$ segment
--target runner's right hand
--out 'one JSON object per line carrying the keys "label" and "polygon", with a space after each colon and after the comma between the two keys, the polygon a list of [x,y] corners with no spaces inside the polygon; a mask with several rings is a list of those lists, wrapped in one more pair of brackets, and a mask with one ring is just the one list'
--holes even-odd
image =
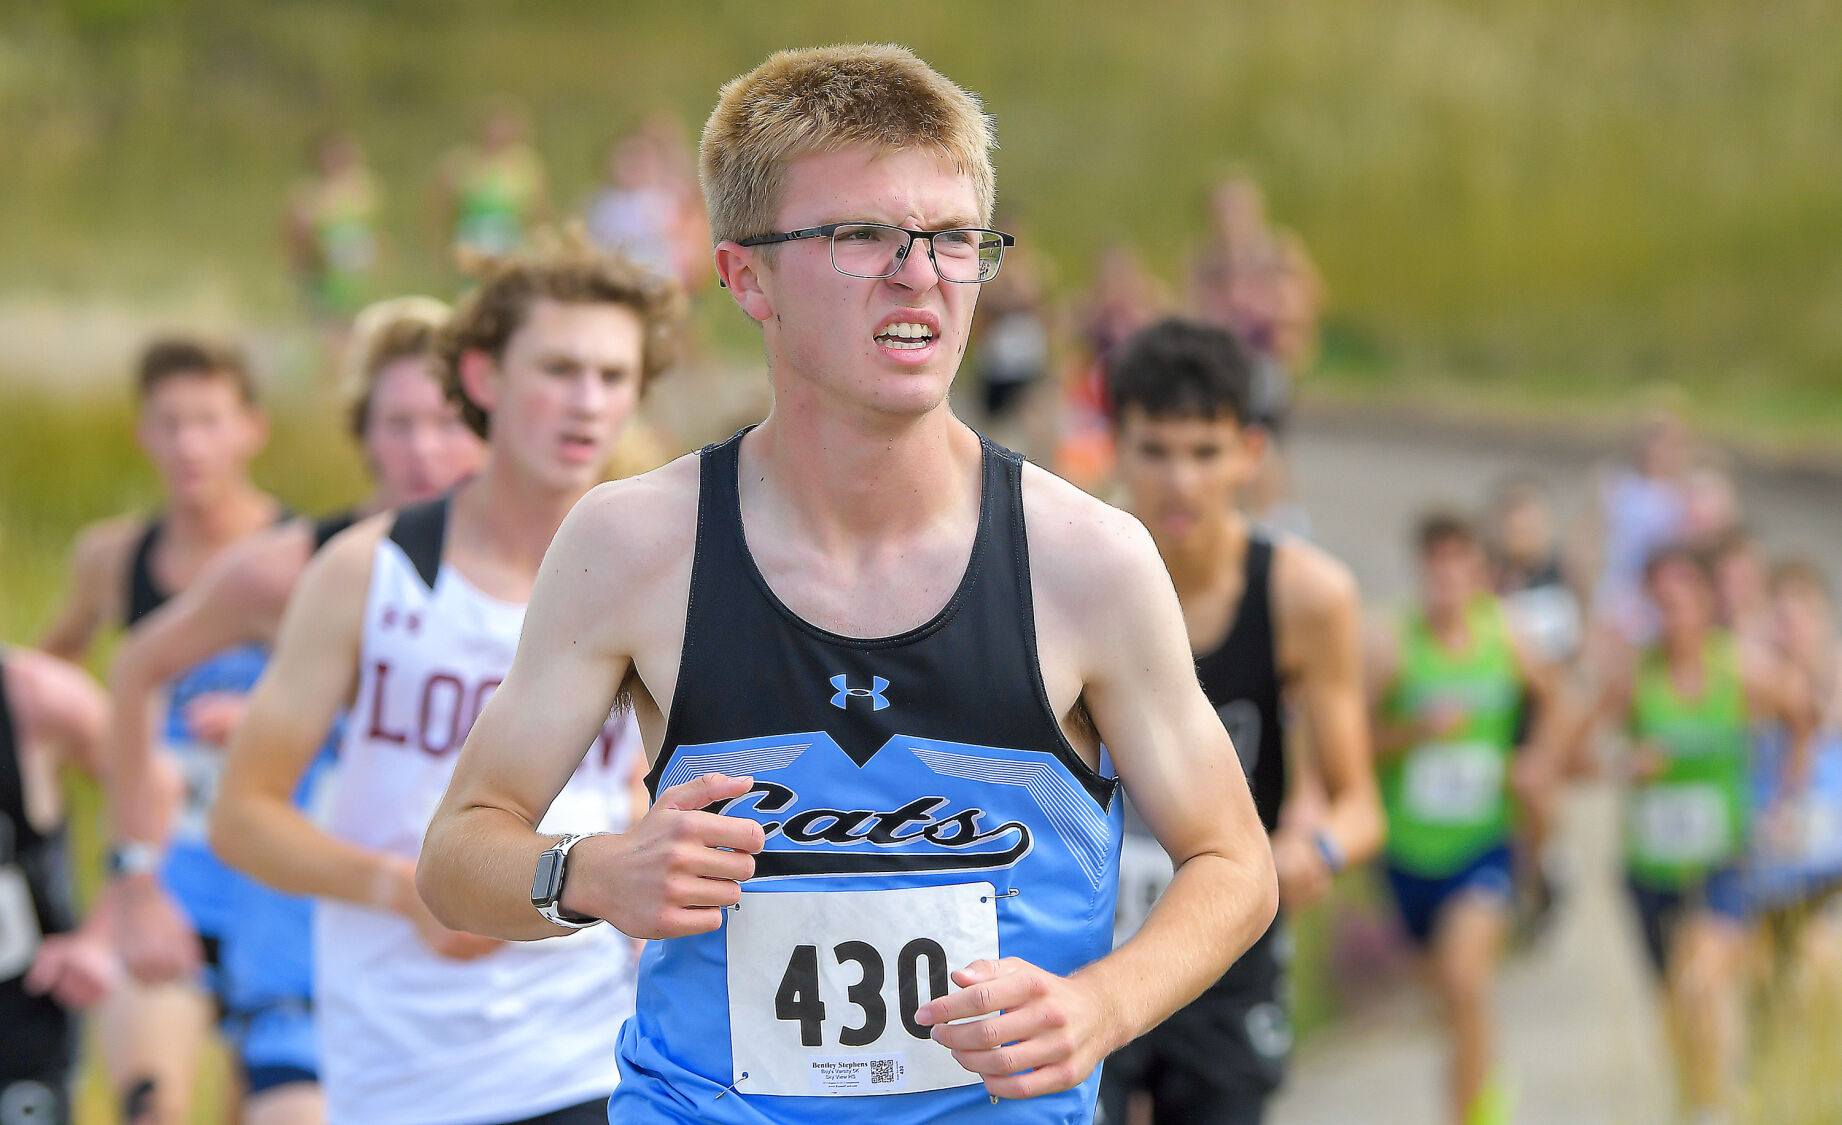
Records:
{"label": "runner's right hand", "polygon": [[461,961],[476,959],[493,952],[503,944],[498,940],[448,928],[438,921],[423,901],[415,885],[415,864],[397,857],[386,860],[385,886],[381,896],[385,907],[412,922],[422,942],[443,958]]}
{"label": "runner's right hand", "polygon": [[754,857],[766,842],[761,826],[753,820],[706,811],[713,803],[731,801],[752,789],[752,778],[707,774],[663,791],[645,815],[624,834],[591,837],[572,849],[562,905],[571,911],[603,918],[630,937],[654,940],[712,932],[722,925],[722,909],[740,901],[741,883],[754,875]]}
{"label": "runner's right hand", "polygon": [[152,875],[130,875],[119,880],[112,889],[117,898],[116,944],[132,976],[146,984],[189,978],[197,973],[203,963],[203,947],[198,935],[173,898]]}

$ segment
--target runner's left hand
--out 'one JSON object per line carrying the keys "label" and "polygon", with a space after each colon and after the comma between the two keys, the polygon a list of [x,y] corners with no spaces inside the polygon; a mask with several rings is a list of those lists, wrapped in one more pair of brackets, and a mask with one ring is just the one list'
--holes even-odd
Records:
{"label": "runner's left hand", "polygon": [[[1019,1099],[1067,1090],[1081,1084],[1111,1051],[1101,996],[1079,979],[1059,976],[1013,956],[996,961],[980,960],[951,975],[960,990],[921,1006],[916,1013],[919,1024],[932,1026],[932,1039],[951,1049],[960,1066],[983,1077],[984,1086],[992,1096]],[[987,1017],[958,1025],[951,1021]]]}
{"label": "runner's left hand", "polygon": [[210,745],[224,746],[247,708],[248,697],[241,692],[206,692],[191,700],[184,709],[183,716],[189,733],[194,740]]}
{"label": "runner's left hand", "polygon": [[1315,842],[1302,832],[1282,827],[1271,834],[1271,844],[1282,904],[1287,911],[1303,910],[1320,902],[1329,894],[1332,883],[1332,874]]}
{"label": "runner's left hand", "polygon": [[123,964],[105,938],[80,932],[50,935],[44,938],[34,960],[23,981],[24,990],[31,995],[48,995],[65,1009],[76,1010],[92,1007],[106,998],[125,976]]}

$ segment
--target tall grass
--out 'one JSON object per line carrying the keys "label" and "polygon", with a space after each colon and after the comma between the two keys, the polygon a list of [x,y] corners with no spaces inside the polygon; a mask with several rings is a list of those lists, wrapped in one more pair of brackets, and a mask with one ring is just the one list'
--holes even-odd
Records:
{"label": "tall grass", "polygon": [[1157,6],[944,0],[922,12],[826,0],[787,6],[720,0],[673,6],[495,0],[243,4],[228,0],[61,0],[0,14],[0,231],[0,287],[285,316],[294,298],[279,268],[277,210],[315,129],[347,122],[364,134],[389,189],[390,288],[442,282],[423,209],[433,169],[489,94],[511,91],[529,102],[565,206],[589,189],[604,141],[657,107],[700,123],[720,83],[778,46],[862,38],[905,41],[984,96],[999,121],[1003,205],[1071,282],[1082,280],[1103,240],[1133,237],[1166,273],[1179,270],[1209,180],[1231,164],[1246,164],[1269,184],[1278,218],[1305,234],[1335,294],[1333,357],[1371,356],[1384,374],[1448,372],[1464,387],[1509,382],[1624,386],[1669,377],[1735,401],[1781,386],[1809,395],[1842,385],[1842,209],[1842,69],[1832,65],[1842,19],[1826,0],[1756,5],[1730,0],[1514,0],[1488,5],[1432,0],[1384,4],[1180,0]]}

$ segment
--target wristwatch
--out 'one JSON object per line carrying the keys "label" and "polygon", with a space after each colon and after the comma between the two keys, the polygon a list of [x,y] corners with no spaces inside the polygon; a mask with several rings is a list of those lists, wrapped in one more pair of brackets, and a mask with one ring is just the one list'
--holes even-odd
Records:
{"label": "wristwatch", "polygon": [[1329,873],[1334,876],[1341,873],[1347,865],[1347,856],[1340,844],[1327,830],[1320,828],[1313,833],[1313,841]]}
{"label": "wristwatch", "polygon": [[154,845],[142,841],[124,840],[113,847],[108,854],[106,866],[107,874],[112,878],[135,876],[154,873],[159,867],[162,859],[161,849]]}
{"label": "wristwatch", "polygon": [[579,914],[565,909],[560,904],[566,874],[568,853],[582,840],[608,833],[593,833],[564,835],[538,857],[531,894],[531,903],[544,918],[554,924],[573,929],[583,929],[603,921],[597,917]]}

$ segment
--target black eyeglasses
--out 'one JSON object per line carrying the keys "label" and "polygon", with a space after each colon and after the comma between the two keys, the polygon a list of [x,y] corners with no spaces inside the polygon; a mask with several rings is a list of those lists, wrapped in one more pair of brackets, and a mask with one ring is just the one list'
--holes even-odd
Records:
{"label": "black eyeglasses", "polygon": [[1014,236],[986,228],[958,228],[936,231],[914,231],[888,224],[851,222],[837,223],[739,240],[738,245],[751,247],[819,237],[829,238],[832,267],[842,275],[868,279],[885,279],[899,272],[917,240],[925,241],[936,272],[942,281],[964,284],[980,284],[992,280],[999,272],[1004,249],[1016,245]]}

